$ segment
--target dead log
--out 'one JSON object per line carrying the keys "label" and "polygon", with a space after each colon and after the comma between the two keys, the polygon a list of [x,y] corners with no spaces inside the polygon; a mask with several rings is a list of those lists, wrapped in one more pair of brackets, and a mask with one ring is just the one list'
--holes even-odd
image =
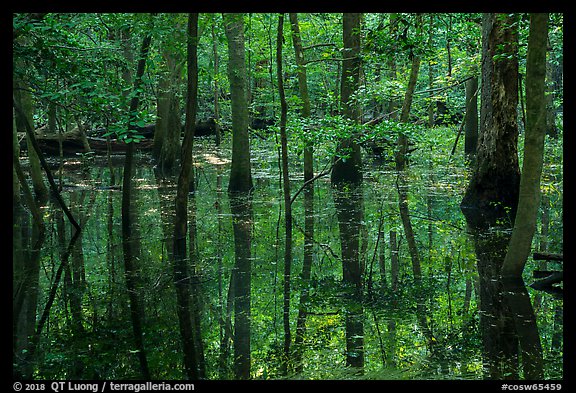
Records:
{"label": "dead log", "polygon": [[554,253],[542,252],[537,252],[533,253],[533,259],[536,260],[544,260],[559,261],[563,261],[563,254]]}

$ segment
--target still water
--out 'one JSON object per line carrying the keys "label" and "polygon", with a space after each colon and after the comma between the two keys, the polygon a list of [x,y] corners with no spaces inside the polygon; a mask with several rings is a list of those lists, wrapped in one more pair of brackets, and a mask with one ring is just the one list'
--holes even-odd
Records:
{"label": "still water", "polygon": [[[292,261],[287,288],[284,255],[284,210],[276,148],[272,143],[256,140],[252,147],[252,170],[255,187],[245,206],[234,212],[226,191],[231,157],[229,146],[215,148],[211,142],[198,140],[195,147],[196,191],[189,201],[190,235],[187,246],[193,245],[188,262],[194,343],[200,376],[209,379],[238,379],[243,368],[252,379],[306,379],[461,380],[521,378],[562,379],[563,347],[562,298],[516,283],[506,284],[478,275],[476,249],[459,206],[467,180],[465,165],[429,157],[413,163],[401,185],[391,163],[367,161],[359,198],[337,204],[327,175],[314,181],[313,239],[305,243],[304,192],[293,201]],[[152,158],[141,152],[135,169],[133,207],[136,288],[130,293],[127,287],[121,231],[121,180],[123,157],[76,157],[64,159],[61,173],[59,158],[50,158],[64,197],[83,230],[70,248],[73,230],[59,208],[51,203],[43,209],[45,232],[40,238],[28,212],[15,208],[13,219],[14,345],[13,367],[15,375],[38,379],[141,379],[143,357],[152,379],[186,379],[172,263],[173,215],[176,179],[156,174]],[[399,212],[399,187],[404,187],[421,264],[421,279],[415,280],[413,263]],[[550,250],[562,249],[562,233],[553,227],[559,221],[561,201],[552,199],[548,212],[547,245]],[[355,255],[360,279],[357,286],[344,279],[343,249]],[[291,170],[292,195],[303,183],[301,158],[294,153]],[[242,272],[235,261],[238,242],[249,240],[248,269]],[[304,245],[308,242],[313,259],[308,274],[303,275]],[[356,228],[354,243],[345,242],[339,234],[348,227]],[[232,223],[242,222],[250,238],[241,240]],[[317,159],[315,170],[317,174],[329,167],[330,159]],[[141,345],[135,339],[134,306],[140,323]],[[525,280],[529,285],[536,262],[529,261]],[[354,215],[336,209],[355,209]]]}

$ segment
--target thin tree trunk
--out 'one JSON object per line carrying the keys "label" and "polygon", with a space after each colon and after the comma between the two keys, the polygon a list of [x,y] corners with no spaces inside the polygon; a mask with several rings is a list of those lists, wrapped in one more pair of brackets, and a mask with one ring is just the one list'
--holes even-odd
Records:
{"label": "thin tree trunk", "polygon": [[520,181],[519,202],[510,243],[502,269],[502,276],[508,276],[521,277],[528,257],[530,253],[540,205],[540,181],[543,163],[544,143],[546,131],[546,102],[545,93],[546,57],[548,30],[548,13],[533,13],[530,17],[530,31],[528,42],[526,88],[527,123],[525,133],[523,169]]}
{"label": "thin tree trunk", "polygon": [[[138,271],[135,264],[133,224],[132,219],[132,182],[134,147],[134,143],[129,143],[127,149],[125,159],[123,179],[122,212],[122,231],[125,273],[127,288],[131,306],[130,311],[132,321],[134,337],[140,363],[140,369],[143,379],[150,379],[147,357],[144,345],[142,325],[143,313],[143,309],[138,294]],[[140,89],[151,42],[151,32],[154,16],[150,15],[150,26],[148,33],[144,38],[141,47],[136,76],[134,82],[134,90],[135,94],[130,102],[128,126],[129,130],[134,122],[140,99]]]}
{"label": "thin tree trunk", "polygon": [[[408,138],[403,132],[398,137],[398,150],[396,153],[396,169],[398,172],[397,187],[399,198],[399,210],[410,253],[411,257],[414,277],[419,282],[422,276],[420,258],[410,218],[408,202],[408,194],[406,180],[403,172],[406,166],[408,147]],[[402,107],[400,119],[401,123],[408,123],[415,89],[419,71],[421,60],[419,56],[413,54],[410,76]],[[420,28],[421,24],[421,17],[418,15],[417,27]]]}
{"label": "thin tree trunk", "polygon": [[188,97],[186,107],[186,114],[185,133],[182,152],[180,173],[178,179],[175,206],[175,215],[173,257],[173,266],[174,282],[177,298],[177,310],[184,357],[184,366],[187,379],[199,379],[196,343],[192,321],[191,288],[191,279],[187,263],[187,252],[186,239],[188,219],[188,195],[190,184],[194,184],[192,169],[192,156],[194,131],[197,103],[197,39],[198,13],[190,13],[188,19],[188,36],[187,40],[188,52]]}
{"label": "thin tree trunk", "polygon": [[[74,218],[67,206],[58,190],[58,188],[55,182],[49,167],[44,158],[34,136],[34,131],[32,125],[25,116],[25,114],[21,107],[18,105],[15,99],[13,99],[13,107],[23,120],[24,125],[30,146],[32,146],[32,149],[28,148],[28,153],[30,156],[30,150],[34,150],[39,160],[39,164],[45,171],[51,191],[69,220],[76,230],[80,231],[80,226]],[[41,200],[39,204],[43,204]]]}
{"label": "thin tree trunk", "polygon": [[214,69],[214,75],[213,79],[214,83],[214,110],[215,132],[215,145],[219,146],[221,142],[220,117],[219,110],[219,87],[218,78],[219,70],[218,43],[215,27],[216,21],[214,18],[214,16],[212,21],[211,30],[213,45]]}
{"label": "thin tree trunk", "polygon": [[[400,122],[405,123],[409,123],[409,118],[411,106],[415,89],[419,71],[421,60],[419,56],[413,55],[410,77],[406,93],[404,99],[400,118]],[[399,171],[404,170],[406,164],[408,149],[408,138],[404,133],[400,133],[397,143],[398,147],[398,151],[396,153],[396,169]]]}
{"label": "thin tree trunk", "polygon": [[397,234],[395,230],[391,230],[389,234],[390,250],[390,265],[391,287],[393,292],[397,292],[398,288],[399,278],[399,259],[398,254],[399,250],[397,240]]}
{"label": "thin tree trunk", "polygon": [[[303,264],[301,276],[302,283],[299,310],[296,326],[296,334],[294,343],[295,347],[294,360],[296,373],[302,372],[303,368],[302,362],[304,337],[306,328],[307,307],[309,288],[308,289],[313,258],[314,222],[314,186],[310,180],[314,177],[313,168],[313,142],[308,142],[304,148],[304,183],[310,181],[306,186],[304,190],[304,251]],[[307,76],[297,13],[289,13],[292,32],[292,39],[295,53],[296,63],[298,67],[298,83],[300,96],[302,103],[301,116],[305,119],[310,117],[310,100],[307,85]]]}
{"label": "thin tree trunk", "polygon": [[473,77],[467,81],[465,87],[466,105],[465,128],[465,154],[467,159],[471,160],[475,158],[478,140],[478,110],[477,106],[478,86],[478,77]]}
{"label": "thin tree trunk", "polygon": [[27,90],[21,82],[15,80],[14,85],[15,85],[13,99],[16,111],[16,123],[18,131],[26,133],[26,142],[28,147],[27,151],[30,168],[30,175],[32,179],[32,184],[35,195],[38,200],[40,205],[44,205],[47,201],[49,196],[48,189],[43,180],[40,153],[39,149],[34,147],[35,142],[33,114],[34,110],[31,93]]}
{"label": "thin tree trunk", "polygon": [[290,328],[290,307],[291,285],[292,237],[292,215],[289,172],[288,167],[288,153],[286,129],[287,115],[287,106],[283,82],[282,51],[284,14],[280,13],[278,17],[278,23],[276,47],[277,78],[281,109],[280,125],[282,162],[282,177],[285,212],[285,239],[284,262],[284,276],[283,309],[284,343],[284,357],[281,368],[284,375],[288,373],[288,364],[290,360],[291,333]]}

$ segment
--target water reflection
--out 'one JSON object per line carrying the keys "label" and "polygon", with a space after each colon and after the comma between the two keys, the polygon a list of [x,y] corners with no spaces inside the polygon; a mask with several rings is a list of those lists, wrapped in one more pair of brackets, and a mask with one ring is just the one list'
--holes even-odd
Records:
{"label": "water reflection", "polygon": [[346,183],[342,186],[338,186],[333,190],[334,202],[338,218],[343,278],[347,300],[344,305],[346,346],[346,365],[354,368],[356,373],[363,374],[364,360],[364,315],[362,299],[363,267],[359,258],[360,242],[360,233],[364,212],[362,182],[358,184],[352,184]]}
{"label": "water reflection", "polygon": [[[453,189],[437,188],[429,216],[442,216],[450,225],[435,221],[433,241],[428,237],[430,220],[421,219],[428,206],[420,181],[428,176],[407,177],[410,187],[399,197],[394,171],[374,173],[361,186],[336,189],[323,177],[314,182],[314,211],[309,218],[302,197],[293,203],[294,225],[293,272],[292,279],[290,321],[294,334],[289,374],[281,374],[283,337],[282,254],[282,208],[272,150],[254,148],[257,187],[251,195],[229,195],[222,191],[227,181],[229,163],[216,158],[228,152],[208,151],[204,145],[198,157],[197,186],[193,199],[189,199],[189,217],[197,222],[183,259],[188,270],[182,282],[187,282],[193,345],[204,353],[198,363],[208,379],[258,379],[281,378],[324,379],[472,379],[537,378],[560,375],[562,309],[545,294],[535,313],[523,283],[503,283],[498,274],[508,233],[504,230],[478,231],[469,240],[461,227],[458,196]],[[139,353],[135,344],[128,287],[124,275],[120,214],[121,196],[108,168],[92,164],[89,178],[82,178],[77,167],[64,170],[64,182],[83,185],[65,188],[64,194],[86,229],[68,267],[63,265],[59,282],[56,275],[69,245],[70,227],[55,207],[46,209],[47,239],[38,247],[28,211],[14,217],[14,374],[34,378],[140,378]],[[136,173],[137,198],[133,202],[138,215],[138,301],[144,311],[141,320],[143,341],[152,378],[186,379],[172,258],[173,251],[175,179],[156,177],[145,158]],[[421,259],[420,284],[415,281],[412,260],[398,204],[406,196],[417,246],[429,246]],[[52,309],[47,315],[35,359],[28,358],[30,342],[46,309]],[[315,225],[313,235],[305,234],[305,219]],[[477,259],[477,277],[468,265]],[[55,300],[50,308],[46,303],[53,291]],[[449,178],[447,174],[438,173],[437,179]]]}
{"label": "water reflection", "polygon": [[232,214],[232,222],[234,237],[235,263],[232,273],[234,300],[234,371],[236,379],[250,379],[251,373],[251,255],[252,229],[252,197],[250,193],[230,193],[230,207]]}
{"label": "water reflection", "polygon": [[475,246],[479,279],[480,315],[480,330],[482,334],[484,379],[502,380],[507,379],[542,379],[544,375],[541,343],[532,302],[522,279],[502,279],[500,273],[511,235],[511,228],[501,224],[502,220],[492,219],[480,219],[476,217],[468,220]]}

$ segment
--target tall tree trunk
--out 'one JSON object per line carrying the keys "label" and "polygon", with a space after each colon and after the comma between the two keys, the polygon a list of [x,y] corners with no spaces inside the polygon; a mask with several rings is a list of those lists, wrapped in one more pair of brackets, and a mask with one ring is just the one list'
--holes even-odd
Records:
{"label": "tall tree trunk", "polygon": [[[518,128],[517,123],[518,90],[517,29],[517,15],[484,14],[482,26],[482,75],[480,126],[476,159],[471,179],[461,204],[461,208],[473,237],[477,260],[480,308],[480,325],[482,333],[484,366],[487,379],[517,378],[518,343],[509,310],[503,300],[503,285],[500,279],[502,265],[510,237],[507,231],[511,226],[509,218],[515,215],[518,195],[519,173],[517,151]],[[495,226],[504,230],[486,231]]]}
{"label": "tall tree trunk", "polygon": [[235,245],[234,292],[234,367],[236,379],[250,379],[251,361],[251,342],[250,338],[251,322],[251,238],[252,204],[250,191],[253,187],[250,161],[250,148],[248,130],[247,85],[247,76],[245,58],[244,23],[244,14],[223,14],[226,35],[228,40],[228,50],[229,56],[228,69],[232,106],[232,164],[228,189],[233,220],[234,241]]}
{"label": "tall tree trunk", "polygon": [[[341,101],[342,111],[345,117],[354,121],[359,121],[359,108],[354,94],[358,90],[359,84],[361,62],[360,57],[360,25],[361,13],[343,13],[343,40],[344,44],[343,55],[341,83]],[[334,157],[334,163],[331,175],[331,181],[334,186],[338,186],[345,183],[354,184],[359,184],[362,180],[362,163],[360,147],[356,142],[352,136],[340,141],[337,148],[337,156],[348,155],[349,157],[345,160]]]}
{"label": "tall tree trunk", "polygon": [[517,23],[518,15],[492,14],[484,14],[482,32],[482,74],[480,127],[476,161],[471,179],[461,204],[461,208],[469,223],[474,227],[479,227],[501,219],[513,222],[516,212],[520,178],[517,150],[518,131],[517,118],[518,94],[518,59],[517,54],[518,40]]}
{"label": "tall tree trunk", "polygon": [[520,183],[518,209],[508,251],[503,264],[502,273],[505,276],[521,277],[526,262],[531,250],[533,236],[535,231],[540,203],[540,181],[543,163],[544,143],[546,132],[546,100],[545,96],[546,56],[548,32],[548,13],[533,13],[530,17],[530,31],[528,41],[526,84],[526,97],[527,121],[525,133],[523,168]]}
{"label": "tall tree trunk", "polygon": [[[397,80],[397,75],[396,63],[394,53],[396,53],[397,46],[395,40],[392,40],[391,55],[387,57],[388,79],[392,82]],[[398,102],[397,104],[396,98],[391,95],[387,104],[387,111],[390,119],[395,120],[399,118],[397,110]],[[389,33],[390,37],[396,37],[398,29],[398,23],[399,19],[397,13],[391,13],[389,23]]]}
{"label": "tall tree trunk", "polygon": [[[138,293],[138,270],[135,264],[134,245],[135,240],[133,232],[132,211],[132,206],[134,202],[132,199],[132,182],[134,147],[134,143],[129,143],[127,149],[125,160],[123,177],[122,212],[122,234],[123,244],[125,273],[127,288],[131,306],[130,311],[132,321],[134,338],[139,357],[141,374],[144,379],[149,379],[150,375],[146,353],[144,345],[142,326],[143,310]],[[135,121],[135,115],[138,109],[140,98],[140,89],[151,42],[151,32],[155,15],[151,15],[148,33],[144,38],[142,43],[133,90],[135,93],[130,103],[129,116],[127,127],[130,131],[132,125]]]}
{"label": "tall tree trunk", "polygon": [[[419,282],[422,276],[420,258],[416,241],[410,218],[408,202],[408,186],[406,182],[404,171],[407,163],[408,144],[409,142],[407,137],[404,133],[400,133],[397,141],[398,149],[396,153],[396,169],[398,172],[397,187],[399,198],[399,210],[411,257],[414,277]],[[410,112],[421,62],[420,56],[413,54],[410,76],[401,111],[400,120],[403,123],[409,123]],[[420,13],[417,16],[417,30],[420,30],[422,22]]]}
{"label": "tall tree trunk", "polygon": [[[306,326],[307,307],[309,288],[308,289],[311,272],[313,257],[314,223],[314,186],[311,180],[314,176],[313,169],[313,142],[308,142],[304,148],[304,182],[311,182],[304,188],[304,251],[303,264],[301,276],[302,283],[299,310],[296,327],[294,362],[296,372],[302,372],[302,363],[303,345]],[[289,13],[292,32],[292,38],[298,70],[298,83],[300,96],[302,103],[301,116],[306,119],[310,117],[310,99],[307,86],[307,76],[297,13]]]}
{"label": "tall tree trunk", "polygon": [[194,334],[191,298],[191,276],[187,263],[188,255],[186,246],[188,218],[188,195],[190,184],[193,184],[192,161],[193,140],[195,131],[195,122],[197,103],[197,47],[198,13],[190,13],[188,19],[188,36],[187,40],[188,62],[188,96],[186,106],[186,114],[185,133],[182,152],[180,173],[178,179],[175,206],[175,215],[173,257],[174,284],[176,288],[178,317],[184,356],[184,366],[187,379],[198,379],[199,375],[196,342]]}
{"label": "tall tree trunk", "polygon": [[[360,247],[360,229],[363,220],[362,165],[360,147],[353,138],[349,137],[339,142],[337,149],[337,155],[347,154],[350,158],[343,160],[335,157],[331,177],[334,200],[338,218],[342,258],[343,282],[349,288],[351,300],[346,309],[346,364],[355,368],[356,372],[363,373],[364,359],[363,309],[361,305],[363,270],[360,261],[359,253]],[[359,87],[360,73],[360,29],[361,13],[343,13],[343,39],[344,45],[341,84],[341,104],[344,116],[354,122],[358,122],[360,113],[355,94]]]}
{"label": "tall tree trunk", "polygon": [[215,27],[216,23],[215,16],[214,14],[211,27],[211,32],[213,44],[214,70],[213,68],[214,75],[213,79],[214,83],[214,110],[215,132],[215,145],[219,146],[221,142],[220,116],[219,111],[219,85],[218,80],[219,70],[218,41],[216,35],[216,31]]}
{"label": "tall tree trunk", "polygon": [[[158,163],[159,168],[167,174],[174,174],[177,169],[177,162],[180,155],[180,137],[182,132],[180,118],[180,101],[178,95],[178,91],[181,84],[181,76],[183,64],[183,59],[181,53],[168,45],[162,45],[162,53],[163,65],[158,84],[157,107],[157,118],[154,136],[154,140],[153,153]],[[175,24],[174,33],[175,37],[170,38],[178,40],[183,39],[181,22],[174,20],[170,20]]]}
{"label": "tall tree trunk", "polygon": [[288,151],[286,130],[287,114],[287,106],[283,82],[282,51],[284,14],[280,13],[278,17],[278,22],[276,48],[276,56],[278,88],[281,106],[281,115],[280,120],[282,175],[285,215],[285,239],[284,262],[283,314],[284,338],[284,356],[281,368],[284,375],[288,374],[288,365],[290,361],[290,349],[291,343],[290,318],[291,276],[292,248],[292,215],[289,172],[288,165]]}
{"label": "tall tree trunk", "polygon": [[250,147],[248,130],[247,77],[245,58],[244,23],[244,14],[223,14],[224,21],[229,51],[228,74],[230,85],[232,113],[232,160],[230,177],[228,189],[231,192],[247,192],[253,188],[250,159]]}

